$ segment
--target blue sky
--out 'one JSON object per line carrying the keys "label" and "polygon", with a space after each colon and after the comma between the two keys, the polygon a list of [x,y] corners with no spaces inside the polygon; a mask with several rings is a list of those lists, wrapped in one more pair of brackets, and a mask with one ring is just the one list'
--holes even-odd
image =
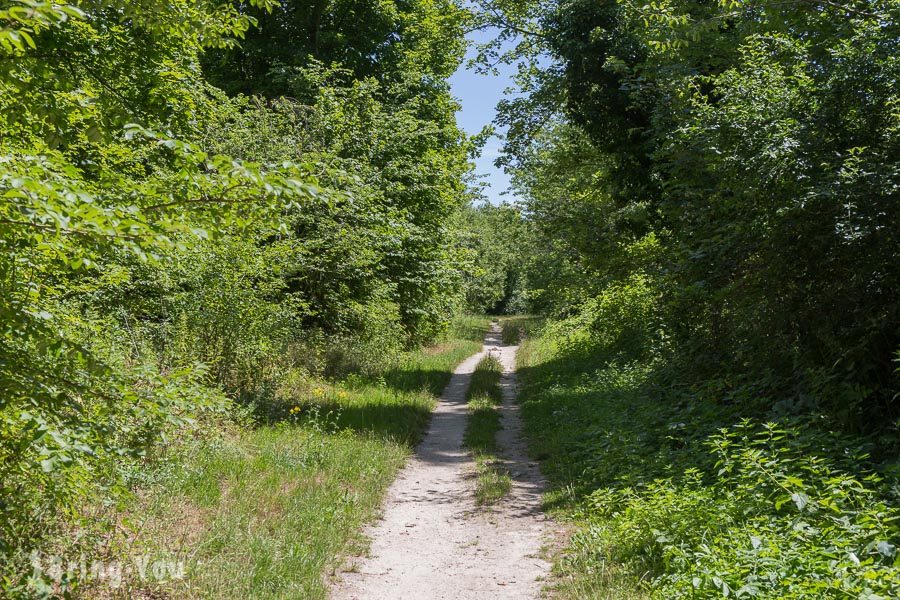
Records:
{"label": "blue sky", "polygon": [[[465,62],[450,80],[452,94],[463,106],[457,113],[457,123],[467,134],[472,135],[481,131],[484,126],[490,124],[494,118],[496,104],[503,96],[504,89],[512,85],[516,66],[500,65],[498,75],[483,75],[467,68]],[[490,139],[484,148],[481,157],[475,161],[477,174],[486,176],[481,179],[490,186],[483,192],[494,205],[505,201],[510,202],[514,200],[511,194],[501,195],[509,187],[509,178],[501,169],[494,166],[493,161],[500,153],[501,141],[495,137]],[[487,41],[496,32],[489,30],[472,33],[469,39],[478,42]],[[466,61],[474,55],[474,49],[470,48]]]}

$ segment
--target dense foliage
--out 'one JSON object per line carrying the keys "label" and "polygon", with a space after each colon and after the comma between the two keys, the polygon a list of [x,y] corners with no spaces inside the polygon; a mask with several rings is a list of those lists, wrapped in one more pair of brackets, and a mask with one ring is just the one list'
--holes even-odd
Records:
{"label": "dense foliage", "polygon": [[[651,2],[572,0],[538,1],[482,1],[482,22],[502,28],[501,40],[519,42],[504,58],[519,61],[520,94],[501,103],[500,122],[508,127],[504,163],[513,173],[524,213],[534,231],[524,269],[529,306],[554,318],[526,363],[534,367],[525,401],[534,439],[568,505],[589,523],[574,539],[573,596],[615,594],[614,569],[646,574],[657,597],[891,597],[897,594],[897,456],[900,449],[897,360],[900,349],[900,116],[899,5],[895,2]],[[493,42],[482,47],[482,59],[502,59],[503,44]]]}
{"label": "dense foliage", "polygon": [[463,286],[466,293],[465,305],[477,314],[517,314],[527,311],[525,292],[528,286],[525,269],[527,253],[521,252],[522,248],[527,248],[533,233],[529,224],[523,220],[520,209],[506,204],[496,206],[484,203],[468,207],[459,213],[458,222],[454,228],[457,233],[456,245],[460,248],[461,256],[465,264]]}
{"label": "dense foliage", "polygon": [[[274,33],[287,19],[312,14],[304,2],[84,2],[60,3],[14,0],[0,7],[0,492],[0,590],[23,593],[29,551],[88,552],[111,527],[99,507],[113,505],[170,442],[229,410],[228,398],[262,406],[288,380],[305,373],[332,375],[355,371],[382,371],[402,349],[439,337],[463,303],[463,254],[455,249],[450,224],[466,200],[467,141],[457,128],[446,80],[462,59],[464,14],[451,2],[317,2],[322,25]],[[52,590],[33,580],[27,593]]]}
{"label": "dense foliage", "polygon": [[745,416],[746,407],[722,403],[719,394],[661,387],[653,362],[623,362],[616,350],[601,345],[588,354],[573,355],[565,345],[567,334],[557,325],[552,325],[520,349],[521,403],[532,447],[554,485],[546,501],[578,524],[569,546],[559,560],[557,590],[564,598],[893,598],[900,589],[900,563],[896,554],[900,535],[895,473],[886,475],[873,468],[870,440],[812,426],[808,420],[779,418],[776,423]]}
{"label": "dense foliage", "polygon": [[538,4],[496,2],[488,16],[501,26],[532,18],[528,32],[556,62],[540,57],[521,69],[525,94],[506,103],[502,116],[511,124],[506,159],[525,198],[525,208],[542,234],[539,261],[559,263],[555,274],[533,288],[536,305],[559,314],[631,286],[646,294],[648,343],[674,350],[677,372],[703,382],[717,377],[729,392],[753,385],[771,400],[794,397],[793,412],[823,411],[844,427],[868,432],[897,417],[895,356],[900,345],[898,171],[900,136],[898,116],[898,6],[890,1],[843,5],[799,2],[755,4],[674,2],[647,5],[573,0]]}
{"label": "dense foliage", "polygon": [[[369,400],[385,405],[370,422],[400,424],[410,439],[420,432],[430,398],[414,392],[443,379],[453,351],[437,367],[393,368],[404,350],[441,337],[457,311],[544,313],[551,322],[525,355],[525,417],[563,503],[584,519],[570,552],[575,594],[609,591],[610,564],[639,592],[633,574],[644,574],[659,597],[890,597],[898,594],[898,366],[900,358],[900,6],[896,0],[784,1],[478,0],[472,14],[454,0],[287,0],[144,2],[6,0],[0,4],[0,593],[11,597],[70,593],[80,582],[28,579],[29,553],[90,554],[110,539],[122,501],[185,439],[199,439],[242,414],[237,439],[252,440],[246,424],[284,419],[285,391],[339,376],[371,384],[342,419],[349,431],[370,417]],[[470,205],[467,155],[477,145],[458,130],[447,80],[463,60],[465,29],[499,27],[498,38],[480,48],[479,61],[518,60],[521,93],[501,102],[498,125],[507,126],[505,164],[522,199],[518,206]],[[333,447],[381,448],[384,486],[403,449],[355,441]]]}

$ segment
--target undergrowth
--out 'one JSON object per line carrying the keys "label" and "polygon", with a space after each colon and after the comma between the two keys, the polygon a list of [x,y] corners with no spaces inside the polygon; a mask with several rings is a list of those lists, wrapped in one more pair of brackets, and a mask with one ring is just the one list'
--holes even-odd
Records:
{"label": "undergrowth", "polygon": [[527,315],[516,315],[514,316],[507,316],[500,318],[501,332],[502,342],[507,345],[514,345],[518,344],[534,332],[538,330],[544,320],[541,316]]}
{"label": "undergrowth", "polygon": [[657,374],[661,366],[651,359],[631,361],[613,360],[601,350],[578,353],[552,332],[526,341],[519,353],[523,416],[530,445],[553,485],[546,504],[577,527],[567,550],[557,562],[557,592],[564,598],[891,598],[900,596],[900,519],[896,467],[871,459],[872,440],[834,432],[812,417],[803,420],[756,413],[738,403],[721,402],[706,393],[663,385]]}
{"label": "undergrowth", "polygon": [[326,598],[328,578],[347,555],[364,552],[366,543],[359,533],[364,523],[373,518],[387,488],[426,429],[437,394],[446,386],[457,363],[479,350],[488,320],[474,317],[457,320],[443,343],[403,354],[380,372],[359,373],[332,380],[295,371],[287,374],[269,397],[244,407],[233,406],[232,412],[198,428],[195,435],[170,440],[170,445],[132,474],[132,498],[105,515],[116,524],[96,554],[103,564],[121,569],[92,575],[74,572],[68,592],[78,597],[277,598]]}

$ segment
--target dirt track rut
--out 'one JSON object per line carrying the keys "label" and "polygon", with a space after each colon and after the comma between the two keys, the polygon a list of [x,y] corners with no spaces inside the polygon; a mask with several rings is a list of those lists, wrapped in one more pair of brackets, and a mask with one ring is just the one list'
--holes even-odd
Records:
{"label": "dirt track rut", "polygon": [[[412,458],[389,489],[381,520],[367,530],[371,543],[369,557],[359,559],[341,575],[331,594],[335,600],[392,599],[441,600],[464,600],[506,598],[524,599],[540,597],[541,581],[551,565],[540,556],[551,525],[539,508],[544,482],[535,463],[528,461],[515,399],[515,347],[501,344],[499,329],[495,326],[487,336],[483,350],[459,364],[434,413],[428,432]],[[474,367],[488,351],[496,354],[503,364],[503,427],[497,438],[513,480],[511,493],[491,508],[478,508],[473,501],[475,463],[461,443],[467,420],[465,395]]]}

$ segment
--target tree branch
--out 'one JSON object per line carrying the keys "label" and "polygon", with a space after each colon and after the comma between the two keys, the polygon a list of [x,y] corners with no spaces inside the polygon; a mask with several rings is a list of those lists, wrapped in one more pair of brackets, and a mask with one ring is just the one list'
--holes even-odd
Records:
{"label": "tree branch", "polygon": [[19,226],[46,231],[52,231],[59,234],[66,235],[76,235],[84,237],[100,237],[114,239],[123,239],[135,241],[145,238],[147,235],[131,234],[111,234],[57,227],[29,221],[19,221],[7,219],[0,219],[0,224]]}

